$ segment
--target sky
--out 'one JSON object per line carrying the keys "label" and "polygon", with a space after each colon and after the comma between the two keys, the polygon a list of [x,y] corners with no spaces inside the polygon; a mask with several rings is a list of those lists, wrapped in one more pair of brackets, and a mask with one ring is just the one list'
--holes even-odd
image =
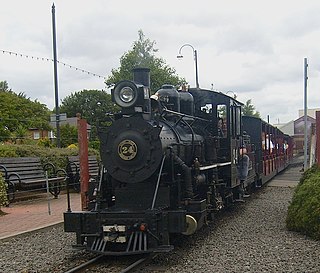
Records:
{"label": "sky", "polygon": [[[11,0],[1,1],[0,18],[0,81],[7,81],[11,89],[16,93],[23,92],[27,97],[45,104],[52,110],[55,105],[53,66],[52,19],[52,5],[55,5],[56,34],[57,42],[57,59],[61,62],[72,66],[58,64],[58,98],[59,102],[72,93],[86,89],[107,90],[103,79],[111,74],[112,69],[117,69],[120,65],[119,60],[124,53],[132,49],[133,42],[138,40],[138,30],[142,30],[147,38],[156,42],[155,47],[158,51],[156,56],[164,59],[167,65],[175,69],[178,75],[188,81],[191,87],[195,87],[195,63],[193,49],[197,50],[198,75],[200,88],[213,89],[231,95],[236,94],[239,101],[244,102],[250,99],[265,121],[269,117],[270,123],[285,123],[298,118],[298,110],[304,108],[304,58],[308,60],[307,108],[320,108],[320,19],[320,0],[299,1],[275,0],[264,1],[250,0],[227,0],[221,1],[211,0],[141,1],[65,0],[48,1],[44,0],[31,0],[25,1]],[[182,48],[183,59],[176,58],[180,48],[186,44],[191,44]]]}

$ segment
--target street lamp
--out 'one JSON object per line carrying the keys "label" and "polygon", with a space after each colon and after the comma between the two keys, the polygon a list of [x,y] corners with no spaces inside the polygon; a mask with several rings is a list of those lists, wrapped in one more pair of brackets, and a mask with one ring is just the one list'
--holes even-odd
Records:
{"label": "street lamp", "polygon": [[234,92],[230,90],[231,91],[227,91],[226,94],[227,95],[229,94],[227,93],[232,93],[233,94],[233,98],[236,99],[237,97],[237,96]]}
{"label": "street lamp", "polygon": [[188,46],[192,48],[194,55],[195,66],[196,80],[196,88],[199,88],[198,73],[197,55],[197,50],[195,50],[193,46],[189,44],[185,44],[181,46],[179,50],[179,56],[178,54],[177,58],[183,58],[183,55],[181,53],[182,48],[186,46]]}

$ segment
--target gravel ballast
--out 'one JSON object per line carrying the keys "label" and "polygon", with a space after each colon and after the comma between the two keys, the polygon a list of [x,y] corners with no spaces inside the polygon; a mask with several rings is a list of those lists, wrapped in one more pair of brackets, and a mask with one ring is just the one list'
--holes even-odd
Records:
{"label": "gravel ballast", "polygon": [[180,250],[173,253],[167,261],[168,265],[166,272],[258,272],[320,272],[320,261],[319,257],[320,249],[320,242],[307,238],[300,234],[286,230],[285,223],[287,208],[292,198],[294,189],[290,188],[270,187],[265,187],[248,199],[245,204],[241,204],[238,208],[230,212],[226,212],[214,225],[210,225],[206,230],[199,235],[195,235],[188,244],[193,244],[192,250],[184,251],[187,247],[187,243],[183,243]]}
{"label": "gravel ballast", "polygon": [[[288,205],[292,198],[294,188],[264,187],[254,194],[244,203],[218,217],[216,221],[194,235],[180,242],[172,253],[160,256],[154,260],[154,266],[164,266],[160,272],[292,272],[320,272],[320,243],[297,233],[286,231],[285,222]],[[63,233],[63,225],[57,225],[31,234],[22,235],[9,239],[0,241],[0,272],[14,273],[21,272],[25,273],[36,272],[64,272],[72,264],[93,256],[83,251],[75,251],[70,246],[75,243],[73,234]],[[139,272],[154,272],[147,269]]]}

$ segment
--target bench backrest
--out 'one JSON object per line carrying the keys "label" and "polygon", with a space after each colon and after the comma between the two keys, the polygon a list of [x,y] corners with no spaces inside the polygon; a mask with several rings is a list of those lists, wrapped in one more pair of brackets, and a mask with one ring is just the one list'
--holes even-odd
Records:
{"label": "bench backrest", "polygon": [[[5,167],[7,171],[7,175],[10,175],[12,173],[17,173],[24,182],[37,180],[46,178],[45,177],[45,173],[42,166],[40,158],[36,157],[16,157],[12,158],[0,158],[0,165],[6,166]],[[4,172],[3,171],[3,169],[0,169],[0,171]]]}
{"label": "bench backrest", "polygon": [[[98,163],[97,158],[94,154],[93,156],[88,156],[89,174],[89,176],[98,176],[99,172],[99,161]],[[79,156],[70,156],[69,155],[68,160],[69,161],[67,171],[69,172],[71,171],[74,175],[77,171],[80,172],[80,165]]]}

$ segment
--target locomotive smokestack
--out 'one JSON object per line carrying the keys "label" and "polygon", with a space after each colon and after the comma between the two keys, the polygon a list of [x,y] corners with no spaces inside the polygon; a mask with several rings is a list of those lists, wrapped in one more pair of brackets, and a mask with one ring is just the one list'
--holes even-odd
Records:
{"label": "locomotive smokestack", "polygon": [[148,68],[136,68],[134,69],[133,70],[133,81],[138,84],[141,84],[147,87],[150,87],[150,69]]}

